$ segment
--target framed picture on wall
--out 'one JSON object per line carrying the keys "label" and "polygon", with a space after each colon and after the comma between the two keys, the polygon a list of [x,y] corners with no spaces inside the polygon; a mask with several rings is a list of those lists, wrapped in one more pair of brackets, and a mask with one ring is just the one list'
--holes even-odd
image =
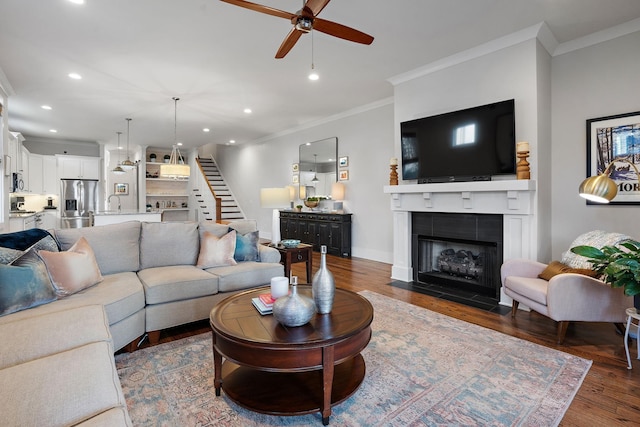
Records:
{"label": "framed picture on wall", "polygon": [[339,167],[346,167],[349,165],[348,156],[342,156],[344,157],[339,157],[339,163],[338,161]]}
{"label": "framed picture on wall", "polygon": [[295,184],[299,183],[299,175],[297,174],[293,174],[292,177],[292,183]]}
{"label": "framed picture on wall", "polygon": [[292,172],[298,172],[299,170],[299,165],[298,163],[294,163],[293,165],[292,163]]}
{"label": "framed picture on wall", "polygon": [[349,171],[347,170],[340,170],[339,173],[339,180],[341,181],[345,181],[349,179]]}
{"label": "framed picture on wall", "polygon": [[[639,173],[640,153],[640,111],[618,115],[591,119],[587,120],[587,177],[596,176],[603,173],[608,169],[609,177],[616,183],[617,194],[609,204],[616,205],[640,205],[640,177]],[[586,200],[588,205],[601,205],[603,204]]]}
{"label": "framed picture on wall", "polygon": [[129,193],[129,184],[127,183],[118,183],[114,184],[114,194],[119,195],[128,195]]}

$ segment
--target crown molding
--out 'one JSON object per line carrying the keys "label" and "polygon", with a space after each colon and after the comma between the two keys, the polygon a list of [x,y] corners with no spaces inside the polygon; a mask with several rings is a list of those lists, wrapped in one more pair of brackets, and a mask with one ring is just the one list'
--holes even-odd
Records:
{"label": "crown molding", "polygon": [[557,56],[577,50],[621,37],[633,33],[640,31],[640,17],[622,24],[603,30],[560,44],[553,53],[553,56]]}

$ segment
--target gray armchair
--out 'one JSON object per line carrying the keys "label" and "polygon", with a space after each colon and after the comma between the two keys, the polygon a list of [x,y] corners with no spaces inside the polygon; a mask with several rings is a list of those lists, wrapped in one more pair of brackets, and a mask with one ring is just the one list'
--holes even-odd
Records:
{"label": "gray armchair", "polygon": [[[557,343],[562,345],[569,322],[575,321],[592,322],[612,322],[621,325],[626,320],[625,309],[633,306],[633,297],[625,296],[622,288],[613,288],[599,279],[574,272],[564,272],[554,275],[548,280],[539,277],[543,272],[548,274],[547,264],[523,259],[513,259],[505,262],[501,268],[501,279],[504,293],[513,299],[511,317],[515,317],[520,303],[558,322],[557,333]],[[589,245],[597,247],[619,243],[629,237],[618,234],[595,231],[583,235],[574,241],[571,247],[582,245]],[[562,261],[565,271],[581,271],[580,269],[590,269],[585,259],[567,251],[563,257]]]}

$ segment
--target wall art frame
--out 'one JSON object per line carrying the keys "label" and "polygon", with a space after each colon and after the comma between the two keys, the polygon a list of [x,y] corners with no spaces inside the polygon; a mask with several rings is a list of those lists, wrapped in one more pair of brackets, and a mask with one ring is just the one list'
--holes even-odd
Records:
{"label": "wall art frame", "polygon": [[114,186],[114,194],[119,195],[128,195],[129,193],[129,184],[127,183],[115,183]]}
{"label": "wall art frame", "polygon": [[347,170],[340,170],[339,173],[339,181],[345,181],[349,180],[349,171]]}
{"label": "wall art frame", "polygon": [[[591,119],[586,120],[587,146],[587,178],[603,173],[608,165],[613,161],[615,167],[609,176],[617,185],[618,195],[607,205],[640,205],[640,190],[639,177],[629,162],[633,163],[640,170],[640,111],[634,112]],[[587,201],[587,205],[602,205],[604,204]]]}

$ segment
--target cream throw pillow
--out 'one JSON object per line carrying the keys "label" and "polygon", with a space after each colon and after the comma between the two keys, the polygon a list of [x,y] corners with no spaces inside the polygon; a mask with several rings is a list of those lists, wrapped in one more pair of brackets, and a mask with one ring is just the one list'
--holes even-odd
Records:
{"label": "cream throw pillow", "polygon": [[92,286],[103,280],[102,276],[93,251],[91,247],[85,238],[81,237],[75,244],[66,251],[60,252],[53,252],[44,250],[38,251],[38,255],[44,262],[57,294],[62,297],[70,295]]}
{"label": "cream throw pillow", "polygon": [[200,250],[196,266],[203,269],[215,267],[236,265],[238,263],[234,260],[234,256],[236,245],[236,231],[234,230],[220,237],[206,230],[202,235],[202,239],[200,243]]}

